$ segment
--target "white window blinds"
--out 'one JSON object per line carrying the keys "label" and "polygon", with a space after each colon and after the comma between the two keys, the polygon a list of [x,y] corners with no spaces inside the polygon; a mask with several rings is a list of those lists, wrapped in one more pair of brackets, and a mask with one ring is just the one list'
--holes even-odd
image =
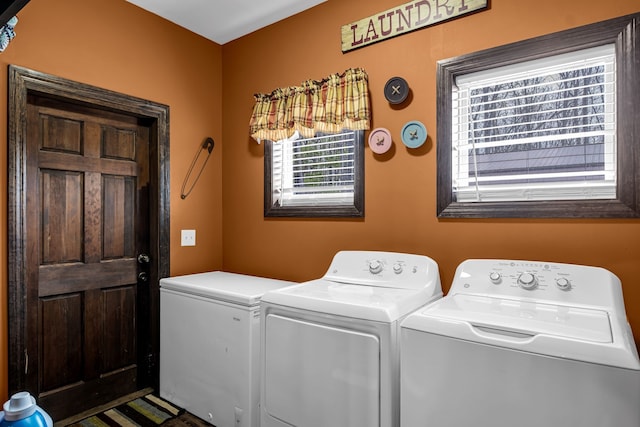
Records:
{"label": "white window blinds", "polygon": [[470,74],[458,77],[453,91],[452,142],[452,188],[458,202],[601,199],[612,199],[616,197],[616,169],[615,54],[613,44]]}
{"label": "white window blinds", "polygon": [[331,205],[335,206],[352,205],[354,201],[355,163],[355,132],[349,131],[340,134],[319,136],[313,138],[280,140],[272,145],[272,197],[275,204],[279,206],[312,206]]}

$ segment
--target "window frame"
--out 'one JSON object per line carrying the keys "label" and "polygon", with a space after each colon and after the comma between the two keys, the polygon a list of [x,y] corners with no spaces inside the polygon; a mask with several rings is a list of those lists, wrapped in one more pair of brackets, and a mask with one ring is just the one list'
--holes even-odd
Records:
{"label": "window frame", "polygon": [[[437,217],[442,218],[635,218],[640,217],[640,133],[640,124],[635,122],[640,113],[640,51],[640,13],[609,20],[456,57],[437,62]],[[453,193],[452,179],[452,92],[457,76],[602,45],[614,43],[616,56],[617,172],[616,199],[603,200],[477,202],[457,202]],[[638,160],[638,168],[633,166]]]}
{"label": "window frame", "polygon": [[264,141],[264,217],[288,217],[311,218],[333,217],[334,218],[364,217],[364,130],[354,130],[355,145],[354,150],[354,196],[353,205],[289,206],[274,206],[273,200],[272,165],[273,141],[267,140]]}

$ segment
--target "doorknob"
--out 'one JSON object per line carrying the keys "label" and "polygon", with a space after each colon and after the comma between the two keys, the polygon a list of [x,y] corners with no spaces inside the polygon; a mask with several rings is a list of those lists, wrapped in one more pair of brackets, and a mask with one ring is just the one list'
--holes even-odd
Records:
{"label": "doorknob", "polygon": [[142,253],[138,255],[137,259],[138,263],[143,264],[149,263],[150,262],[150,258],[149,255]]}
{"label": "doorknob", "polygon": [[148,281],[148,274],[145,272],[140,272],[138,275],[138,280],[144,282]]}

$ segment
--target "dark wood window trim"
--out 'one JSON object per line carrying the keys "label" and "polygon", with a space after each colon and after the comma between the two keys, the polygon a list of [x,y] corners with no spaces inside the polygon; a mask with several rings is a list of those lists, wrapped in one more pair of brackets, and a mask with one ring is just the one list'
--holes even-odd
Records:
{"label": "dark wood window trim", "polygon": [[272,196],[273,192],[272,183],[272,141],[265,141],[264,165],[264,217],[297,217],[301,218],[336,217],[364,217],[364,131],[355,131],[355,169],[354,202],[352,206],[298,206],[294,207],[288,206],[274,206]]}
{"label": "dark wood window trim", "polygon": [[[634,14],[482,51],[440,61],[437,66],[437,166],[437,214],[439,218],[640,218],[640,123],[638,119],[640,115],[640,26],[640,14]],[[606,44],[615,44],[616,55],[617,103],[617,200],[565,201],[485,202],[478,203],[456,202],[452,189],[452,131],[452,88],[457,76],[579,50]]]}

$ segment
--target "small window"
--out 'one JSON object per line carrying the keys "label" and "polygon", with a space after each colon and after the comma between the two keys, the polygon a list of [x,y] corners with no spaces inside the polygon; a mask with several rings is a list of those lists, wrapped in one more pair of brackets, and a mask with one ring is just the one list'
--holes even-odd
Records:
{"label": "small window", "polygon": [[364,216],[363,149],[364,131],[345,131],[338,134],[318,134],[312,138],[298,138],[297,132],[292,138],[275,142],[265,141],[265,216],[326,217],[360,217]]}
{"label": "small window", "polygon": [[438,216],[444,217],[639,217],[638,188],[634,162],[628,155],[637,156],[637,137],[633,137],[639,81],[634,55],[637,37],[625,37],[624,33],[632,34],[630,23],[638,17],[625,17],[440,62],[438,66]]}

